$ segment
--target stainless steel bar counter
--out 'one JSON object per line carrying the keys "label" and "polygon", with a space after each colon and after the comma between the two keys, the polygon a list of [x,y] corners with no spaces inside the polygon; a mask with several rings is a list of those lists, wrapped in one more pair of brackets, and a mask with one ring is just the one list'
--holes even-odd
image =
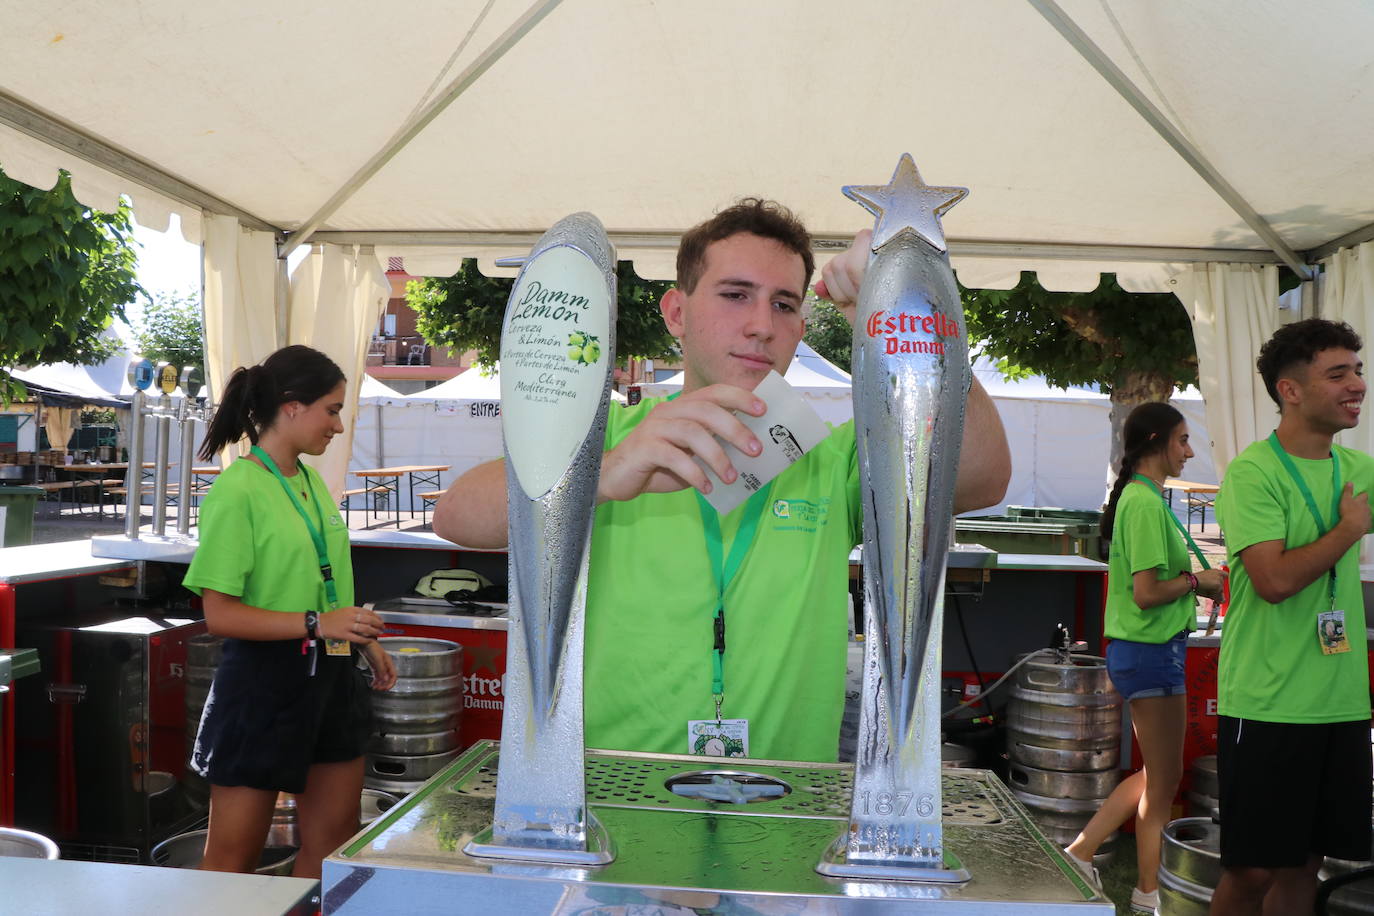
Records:
{"label": "stainless steel bar counter", "polygon": [[931,912],[958,914],[1114,913],[1113,905],[1091,891],[1059,852],[1034,829],[1025,811],[993,775],[981,770],[944,770],[944,819],[947,845],[973,876],[963,885],[829,879],[813,870],[825,849],[845,827],[850,809],[851,766],[753,760],[723,761],[720,770],[782,782],[787,794],[741,804],[680,796],[667,787],[670,782],[703,782],[703,758],[588,750],[587,755],[587,802],[609,833],[618,857],[598,868],[535,865],[469,857],[460,850],[492,820],[499,747],[493,742],[480,742],[327,860],[323,872],[325,914],[439,913],[569,914],[653,905],[655,913],[748,912],[759,914],[865,914]]}
{"label": "stainless steel bar counter", "polygon": [[96,862],[0,857],[0,911],[27,916],[73,916],[77,914],[195,914],[206,916],[307,916],[316,912],[314,899],[319,883],[308,879],[223,873],[185,869]]}

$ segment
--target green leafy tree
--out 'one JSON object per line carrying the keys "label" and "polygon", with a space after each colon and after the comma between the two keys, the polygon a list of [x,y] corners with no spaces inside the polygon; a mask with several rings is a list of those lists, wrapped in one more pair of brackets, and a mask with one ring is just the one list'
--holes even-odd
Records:
{"label": "green leafy tree", "polygon": [[1113,276],[1106,276],[1095,290],[1082,293],[1046,292],[1028,272],[1012,290],[962,290],[970,340],[979,341],[980,348],[1007,368],[1016,367],[1043,375],[1052,386],[1096,385],[1111,398],[1112,463],[1115,467],[1121,453],[1121,429],[1125,418],[1135,406],[1150,401],[1168,400],[1176,389],[1198,382],[1197,357],[1191,324],[1183,305],[1172,294],[1135,294],[1124,291]]}
{"label": "green leafy tree", "polygon": [[[499,357],[501,327],[513,279],[487,277],[479,271],[473,259],[467,259],[452,277],[414,280],[407,284],[406,301],[417,313],[417,330],[430,346],[442,346],[453,352],[476,351],[478,364],[493,366]],[[630,262],[622,261],[617,266],[617,296],[616,341],[617,359],[636,358],[663,359],[676,355],[675,340],[668,333],[658,309],[659,299],[671,284],[644,280],[636,275]]]}
{"label": "green leafy tree", "polygon": [[187,366],[196,367],[200,378],[204,379],[203,327],[202,312],[199,295],[189,292],[160,292],[153,295],[150,302],[145,306],[141,318],[134,323],[135,339],[142,355],[155,363],[165,361],[181,369]]}
{"label": "green leafy tree", "polygon": [[808,301],[811,307],[807,320],[807,328],[804,338],[805,342],[824,358],[846,372],[852,372],[851,366],[853,347],[853,335],[851,325],[840,310],[828,301],[808,295]]}
{"label": "green leafy tree", "polygon": [[114,354],[119,341],[103,335],[116,317],[123,319],[125,305],[144,292],[135,279],[136,259],[129,208],[124,203],[110,213],[91,210],[73,198],[69,174],[63,171],[53,188],[44,192],[0,173],[0,395],[5,401],[24,392],[7,371],[10,367],[58,362],[94,364]]}

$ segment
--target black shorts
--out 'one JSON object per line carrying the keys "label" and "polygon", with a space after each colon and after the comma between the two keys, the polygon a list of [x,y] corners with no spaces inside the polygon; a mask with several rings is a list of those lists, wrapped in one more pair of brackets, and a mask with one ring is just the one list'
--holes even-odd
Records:
{"label": "black shorts", "polygon": [[304,791],[308,769],[313,764],[352,760],[364,754],[371,734],[371,701],[369,685],[355,664],[355,657],[328,657],[320,642],[315,676],[309,675],[309,658],[302,654],[300,639],[262,642],[227,638],[202,717],[190,764],[212,784],[297,793]]}
{"label": "black shorts", "polygon": [[1218,763],[1222,866],[1278,868],[1302,866],[1312,854],[1359,861],[1371,859],[1371,745],[1369,720],[1319,724],[1276,723],[1222,716],[1218,717]]}

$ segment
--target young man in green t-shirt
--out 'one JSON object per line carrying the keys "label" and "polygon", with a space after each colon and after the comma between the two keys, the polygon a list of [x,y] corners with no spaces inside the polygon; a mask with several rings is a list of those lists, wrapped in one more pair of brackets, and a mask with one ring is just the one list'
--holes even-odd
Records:
{"label": "young man in green t-shirt", "polygon": [[[802,307],[814,267],[809,234],[790,212],[772,202],[747,198],[684,234],[678,250],[677,283],[660,302],[666,325],[681,344],[686,378],[681,397],[623,408],[612,404],[600,481],[588,587],[585,662],[586,743],[591,747],[690,753],[689,722],[714,717],[711,686],[712,611],[717,601],[701,515],[692,489],[709,493],[712,479],[694,459],[704,461],[716,479],[732,482],[737,475],[716,437],[751,455],[762,448],[735,413],[764,414],[766,407],[752,391],[772,369],[785,374],[806,327]],[[724,593],[731,628],[724,664],[725,716],[749,719],[749,756],[822,761],[835,759],[844,687],[847,554],[862,537],[853,423],[846,423],[778,478],[750,549]],[[456,481],[436,506],[434,530],[457,544],[499,548],[507,544],[506,480],[502,461],[477,467]],[[954,507],[957,513],[996,503],[1005,491],[1011,465],[997,409],[976,381],[969,396]],[[851,313],[868,259],[870,233],[864,231],[847,251],[827,264],[817,291]],[[719,520],[727,554],[746,506]]]}
{"label": "young man in green t-shirt", "polygon": [[1216,507],[1230,557],[1232,600],[1225,620],[1219,666],[1218,743],[1223,876],[1212,899],[1213,914],[1311,913],[1322,856],[1368,860],[1371,840],[1371,778],[1369,681],[1358,545],[1370,528],[1369,490],[1374,483],[1374,458],[1333,443],[1334,434],[1357,425],[1365,392],[1358,335],[1347,325],[1313,318],[1281,327],[1261,350],[1256,366],[1281,413],[1277,429],[1268,439],[1252,444],[1227,467]]}

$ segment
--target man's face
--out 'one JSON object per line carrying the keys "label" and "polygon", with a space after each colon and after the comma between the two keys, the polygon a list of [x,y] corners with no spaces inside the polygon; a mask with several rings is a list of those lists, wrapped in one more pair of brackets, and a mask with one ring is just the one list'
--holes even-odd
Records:
{"label": "man's face", "polygon": [[1294,400],[1288,403],[1313,429],[1330,434],[1355,427],[1358,423],[1366,386],[1362,373],[1363,365],[1356,352],[1347,349],[1333,348],[1317,352],[1309,366],[1292,374]]}
{"label": "man's face", "polygon": [[660,306],[669,330],[681,343],[685,366],[685,392],[723,382],[751,391],[773,369],[785,374],[806,326],[801,315],[805,270],[801,256],[773,240],[744,232],[710,244],[706,250],[704,270],[691,294],[675,288],[666,293]]}

